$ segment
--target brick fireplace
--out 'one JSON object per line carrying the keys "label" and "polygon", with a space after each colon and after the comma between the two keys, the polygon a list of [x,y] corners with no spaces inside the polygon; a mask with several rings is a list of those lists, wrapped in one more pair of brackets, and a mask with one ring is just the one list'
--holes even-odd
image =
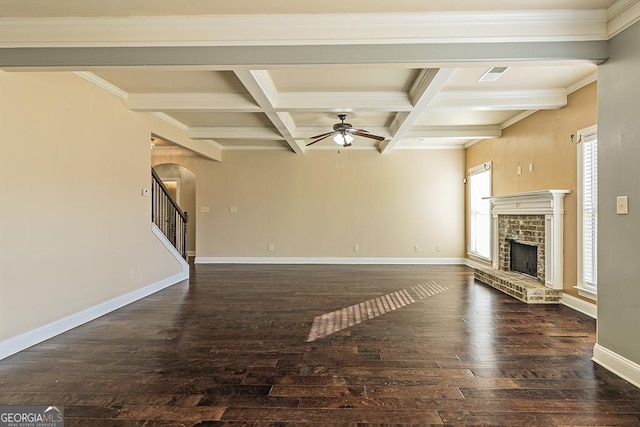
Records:
{"label": "brick fireplace", "polygon": [[[490,197],[492,218],[492,268],[476,268],[477,279],[528,303],[546,303],[559,302],[563,287],[563,221],[564,217],[563,198],[571,190],[545,190],[533,192]],[[513,241],[536,247],[535,278],[524,274],[511,272],[511,245]]]}
{"label": "brick fireplace", "polygon": [[544,215],[499,215],[497,223],[498,225],[498,269],[506,271],[510,271],[512,262],[511,253],[512,242],[518,242],[531,245],[537,248],[537,267],[536,276],[541,282],[545,282],[545,219]]}

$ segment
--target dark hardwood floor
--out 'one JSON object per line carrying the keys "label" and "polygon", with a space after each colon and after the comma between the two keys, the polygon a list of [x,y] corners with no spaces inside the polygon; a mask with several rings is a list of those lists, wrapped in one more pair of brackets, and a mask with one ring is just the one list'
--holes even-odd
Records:
{"label": "dark hardwood floor", "polygon": [[0,362],[0,405],[64,405],[66,426],[338,426],[503,425],[507,426],[600,425],[640,425],[640,390],[590,361],[595,338],[595,320],[561,305],[529,306],[475,281],[469,268],[456,266],[334,266],[194,265],[190,282],[179,284]]}

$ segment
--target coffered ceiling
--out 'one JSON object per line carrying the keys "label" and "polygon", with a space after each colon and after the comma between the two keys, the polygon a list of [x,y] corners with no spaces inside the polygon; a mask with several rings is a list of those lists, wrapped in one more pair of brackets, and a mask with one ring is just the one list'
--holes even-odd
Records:
{"label": "coffered ceiling", "polygon": [[[330,131],[339,113],[347,113],[349,123],[386,138],[381,142],[357,136],[351,149],[376,149],[385,154],[397,149],[417,149],[466,146],[482,139],[499,137],[504,128],[538,110],[563,108],[568,94],[597,79],[597,65],[607,59],[607,40],[637,20],[640,14],[639,0],[489,0],[482,3],[470,0],[326,1],[322,2],[280,1],[146,0],[90,1],[0,0],[0,67],[4,70],[70,70],[119,96],[131,111],[151,112],[185,130],[192,140],[202,140],[222,153],[227,150],[280,150],[302,154],[312,150],[337,148],[330,138],[308,147],[311,136]],[[507,67],[496,81],[480,81],[481,76],[493,67]]]}

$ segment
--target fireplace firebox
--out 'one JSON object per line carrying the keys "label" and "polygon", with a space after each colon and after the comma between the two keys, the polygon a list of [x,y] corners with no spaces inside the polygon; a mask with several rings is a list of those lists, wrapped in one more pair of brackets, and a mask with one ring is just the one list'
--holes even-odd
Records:
{"label": "fireplace firebox", "polygon": [[510,270],[513,271],[523,273],[533,277],[537,277],[538,257],[538,249],[536,245],[528,242],[523,242],[515,240],[510,240]]}

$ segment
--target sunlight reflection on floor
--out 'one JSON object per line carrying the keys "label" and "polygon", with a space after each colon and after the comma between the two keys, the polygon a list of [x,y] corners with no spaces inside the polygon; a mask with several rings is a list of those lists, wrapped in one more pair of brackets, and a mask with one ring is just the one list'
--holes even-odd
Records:
{"label": "sunlight reflection on floor", "polygon": [[409,288],[394,292],[327,313],[315,317],[308,337],[306,341],[311,342],[317,339],[326,337],[347,328],[375,318],[392,311],[409,305],[426,298],[442,292],[450,288],[455,283],[440,284],[434,281],[429,281]]}

